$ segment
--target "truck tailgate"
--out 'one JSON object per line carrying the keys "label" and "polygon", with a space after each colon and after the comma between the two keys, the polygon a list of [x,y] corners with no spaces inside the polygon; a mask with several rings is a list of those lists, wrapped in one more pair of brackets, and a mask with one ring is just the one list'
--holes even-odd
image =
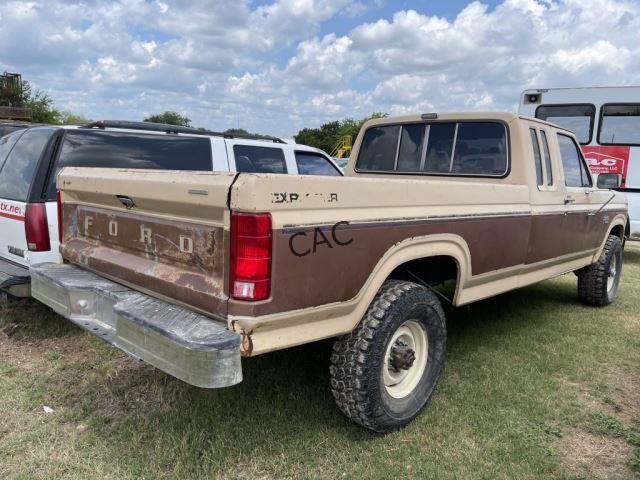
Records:
{"label": "truck tailgate", "polygon": [[227,296],[225,292],[226,258],[229,216],[227,204],[229,190],[236,174],[203,172],[183,172],[135,171],[116,169],[93,169],[64,168],[58,177],[62,203],[62,236],[61,253],[64,259],[145,292],[183,304],[221,318],[226,316]]}

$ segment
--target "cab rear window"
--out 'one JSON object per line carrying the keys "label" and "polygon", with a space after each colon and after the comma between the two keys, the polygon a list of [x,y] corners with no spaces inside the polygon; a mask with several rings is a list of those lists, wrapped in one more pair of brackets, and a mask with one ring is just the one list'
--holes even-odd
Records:
{"label": "cab rear window", "polygon": [[48,200],[55,199],[57,172],[62,168],[68,166],[143,169],[156,169],[198,171],[212,171],[212,161],[210,139],[197,137],[122,132],[116,131],[66,130],[56,167],[48,179]]}
{"label": "cab rear window", "polygon": [[508,170],[508,152],[506,126],[499,122],[479,121],[423,123],[401,125],[386,125],[369,128],[365,133],[356,165],[356,170],[374,172],[401,172],[406,173],[475,176],[504,176]]}

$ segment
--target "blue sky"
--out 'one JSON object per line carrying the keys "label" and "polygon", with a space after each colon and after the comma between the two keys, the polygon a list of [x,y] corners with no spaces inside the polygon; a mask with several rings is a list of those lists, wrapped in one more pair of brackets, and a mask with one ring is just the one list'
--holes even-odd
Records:
{"label": "blue sky", "polygon": [[533,87],[640,84],[640,5],[637,0],[515,0],[473,2],[421,0],[199,0],[5,0],[0,11],[0,70],[19,71],[38,88],[50,94],[58,107],[92,118],[118,118],[136,120],[163,110],[176,110],[190,117],[195,125],[221,130],[239,126],[251,131],[290,137],[303,127],[347,117],[361,118],[375,111],[402,114],[428,111],[515,110],[521,90]]}

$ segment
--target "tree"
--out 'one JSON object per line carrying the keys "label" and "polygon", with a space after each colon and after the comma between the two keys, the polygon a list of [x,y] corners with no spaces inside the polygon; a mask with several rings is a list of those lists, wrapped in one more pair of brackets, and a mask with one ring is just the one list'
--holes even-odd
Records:
{"label": "tree", "polygon": [[166,124],[188,127],[191,127],[191,120],[187,117],[173,111],[165,111],[164,113],[151,115],[144,119],[145,122],[161,123]]}
{"label": "tree", "polygon": [[24,107],[30,108],[32,112],[32,119],[34,123],[59,124],[61,113],[53,106],[53,99],[45,92],[37,89],[33,94],[29,85],[29,90],[24,102]]}
{"label": "tree", "polygon": [[294,137],[296,143],[303,144],[319,148],[330,154],[342,137],[349,135],[354,141],[363,124],[369,119],[386,117],[387,113],[375,112],[371,116],[358,120],[348,118],[341,121],[334,121],[326,123],[317,128],[305,128],[299,131]]}
{"label": "tree", "polygon": [[249,132],[244,129],[240,128],[231,128],[224,131],[222,134],[234,136],[232,135],[243,136],[247,136],[251,135]]}
{"label": "tree", "polygon": [[86,124],[92,121],[81,115],[75,114],[69,111],[65,110],[60,112],[59,123],[63,125],[78,124]]}

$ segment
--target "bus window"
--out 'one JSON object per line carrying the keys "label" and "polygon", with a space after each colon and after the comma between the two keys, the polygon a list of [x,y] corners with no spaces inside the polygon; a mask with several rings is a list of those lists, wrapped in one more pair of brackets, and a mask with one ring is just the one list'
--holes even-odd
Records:
{"label": "bus window", "polygon": [[595,113],[595,106],[588,104],[570,104],[568,105],[542,105],[537,108],[535,114],[536,118],[541,119],[573,131],[581,144],[587,144],[591,142]]}
{"label": "bus window", "polygon": [[606,104],[602,106],[600,128],[598,136],[598,142],[602,145],[640,145],[640,104]]}

